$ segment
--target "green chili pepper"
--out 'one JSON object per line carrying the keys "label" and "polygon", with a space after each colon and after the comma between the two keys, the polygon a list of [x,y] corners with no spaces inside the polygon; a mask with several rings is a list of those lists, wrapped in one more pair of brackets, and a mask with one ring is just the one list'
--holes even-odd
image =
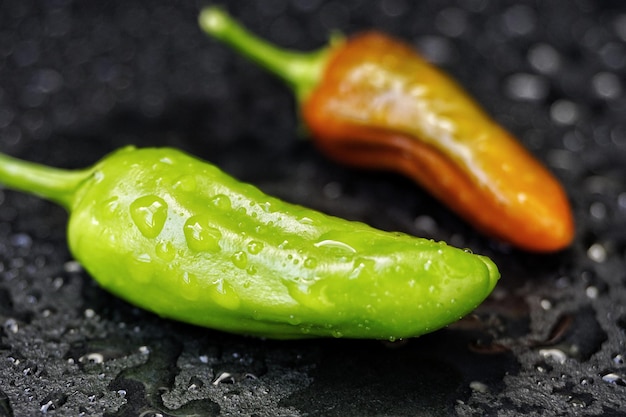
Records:
{"label": "green chili pepper", "polygon": [[380,231],[362,223],[348,221],[284,202],[266,195],[251,185],[240,183],[213,166],[174,149],[161,148],[139,149],[128,147],[115,152],[88,169],[73,171],[43,166],[0,154],[0,179],[6,186],[36,194],[61,204],[69,211],[68,242],[73,255],[104,288],[136,305],[165,317],[225,331],[275,338],[336,337],[394,339],[415,336],[438,329],[464,316],[487,297],[499,278],[499,272],[491,260],[445,244],[398,233]]}

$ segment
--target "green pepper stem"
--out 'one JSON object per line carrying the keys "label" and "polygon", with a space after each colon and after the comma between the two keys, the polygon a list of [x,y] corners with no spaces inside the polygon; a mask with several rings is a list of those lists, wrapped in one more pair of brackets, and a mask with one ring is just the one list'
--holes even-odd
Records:
{"label": "green pepper stem", "polygon": [[313,52],[305,53],[279,48],[261,39],[247,30],[220,7],[211,6],[203,9],[199,16],[199,25],[206,33],[222,41],[276,75],[289,85],[293,90],[298,100],[303,101],[308,95],[319,83],[324,71],[329,53],[329,48],[323,48]]}
{"label": "green pepper stem", "polygon": [[75,171],[55,168],[22,160],[0,153],[0,183],[10,188],[40,196],[49,200],[58,203],[70,211],[77,188],[91,174],[93,170],[77,170]]}

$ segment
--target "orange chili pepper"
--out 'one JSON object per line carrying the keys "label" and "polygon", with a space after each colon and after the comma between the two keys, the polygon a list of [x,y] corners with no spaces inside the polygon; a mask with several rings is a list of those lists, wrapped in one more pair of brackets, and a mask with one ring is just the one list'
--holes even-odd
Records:
{"label": "orange chili pepper", "polygon": [[574,222],[567,196],[556,178],[511,135],[484,112],[458,84],[404,43],[377,32],[366,32],[347,39],[336,40],[327,48],[306,54],[279,49],[253,36],[219,8],[208,7],[200,15],[200,25],[208,33],[226,42],[281,77],[292,86],[299,101],[304,122],[321,150],[338,161],[356,166],[396,171],[410,177],[482,232],[525,250],[547,252],[563,249],[570,244],[574,236]]}

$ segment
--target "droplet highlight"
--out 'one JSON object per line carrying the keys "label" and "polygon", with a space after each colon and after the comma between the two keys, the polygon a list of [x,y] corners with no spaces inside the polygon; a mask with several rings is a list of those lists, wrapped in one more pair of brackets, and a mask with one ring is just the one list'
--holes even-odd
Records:
{"label": "droplet highlight", "polygon": [[263,242],[253,240],[248,243],[247,248],[248,252],[253,255],[255,255],[261,252],[264,246]]}
{"label": "droplet highlight", "polygon": [[199,297],[200,288],[197,276],[195,274],[185,271],[182,276],[182,284],[180,287],[181,295],[186,299],[190,301],[195,300]]}
{"label": "droplet highlight", "polygon": [[158,236],[162,230],[167,219],[168,211],[167,203],[160,197],[153,195],[148,195],[139,198],[132,202],[130,206],[130,214],[134,223],[144,237],[149,238],[154,238]]}
{"label": "droplet highlight", "polygon": [[175,183],[174,182],[173,188],[176,189],[187,192],[192,192],[196,190],[197,186],[197,182],[195,176],[191,175],[184,175],[179,177]]}
{"label": "droplet highlight", "polygon": [[176,250],[172,242],[163,240],[158,242],[155,248],[155,253],[159,258],[169,262],[174,259],[176,254]]}
{"label": "droplet highlight", "polygon": [[239,252],[234,253],[231,258],[232,261],[235,266],[241,269],[245,269],[247,266],[248,261],[246,252],[242,251],[237,251]]}
{"label": "droplet highlight", "polygon": [[344,242],[332,239],[325,239],[315,243],[314,246],[320,248],[322,247],[340,251],[347,253],[356,253],[356,249]]}
{"label": "droplet highlight", "polygon": [[315,258],[310,257],[305,259],[304,264],[303,264],[305,268],[310,269],[311,269],[315,268],[318,264],[318,262],[316,258]]}
{"label": "droplet highlight", "polygon": [[217,208],[221,210],[231,210],[232,206],[230,198],[226,195],[222,194],[219,194],[214,197],[213,198],[211,202]]}
{"label": "droplet highlight", "polygon": [[198,215],[188,218],[183,227],[184,235],[188,246],[192,251],[201,252],[215,252],[220,249],[219,242],[222,236],[221,232],[218,229],[211,226],[208,217],[203,215]]}
{"label": "droplet highlight", "polygon": [[235,310],[239,307],[241,302],[239,297],[233,286],[229,283],[227,279],[218,278],[208,286],[203,287],[203,295],[207,295],[211,298],[212,302],[227,310]]}

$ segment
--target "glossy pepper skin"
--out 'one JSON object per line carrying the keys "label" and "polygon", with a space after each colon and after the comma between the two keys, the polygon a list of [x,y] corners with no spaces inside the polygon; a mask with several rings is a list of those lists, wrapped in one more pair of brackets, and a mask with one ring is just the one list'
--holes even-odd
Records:
{"label": "glossy pepper skin", "polygon": [[279,50],[248,33],[219,8],[206,8],[200,15],[200,25],[208,33],[226,42],[285,79],[294,89],[299,100],[303,120],[321,150],[337,161],[361,167],[390,170],[402,173],[413,179],[450,208],[484,233],[528,251],[549,252],[567,248],[574,236],[574,222],[567,196],[556,178],[511,135],[490,118],[468,94],[448,76],[421,57],[414,49],[402,42],[377,32],[365,32],[347,39],[337,40],[328,48],[308,54]]}
{"label": "glossy pepper skin", "polygon": [[213,166],[174,149],[162,148],[125,148],[106,157],[89,169],[69,171],[37,165],[0,154],[0,182],[11,188],[27,191],[60,203],[69,210],[68,243],[74,256],[102,287],[136,305],[165,317],[230,332],[282,339],[316,337],[337,337],[394,339],[415,336],[441,328],[470,312],[489,295],[499,278],[499,271],[490,259],[439,243],[402,234],[381,231],[361,223],[348,221],[284,202],[266,195],[253,186],[239,182]]}

